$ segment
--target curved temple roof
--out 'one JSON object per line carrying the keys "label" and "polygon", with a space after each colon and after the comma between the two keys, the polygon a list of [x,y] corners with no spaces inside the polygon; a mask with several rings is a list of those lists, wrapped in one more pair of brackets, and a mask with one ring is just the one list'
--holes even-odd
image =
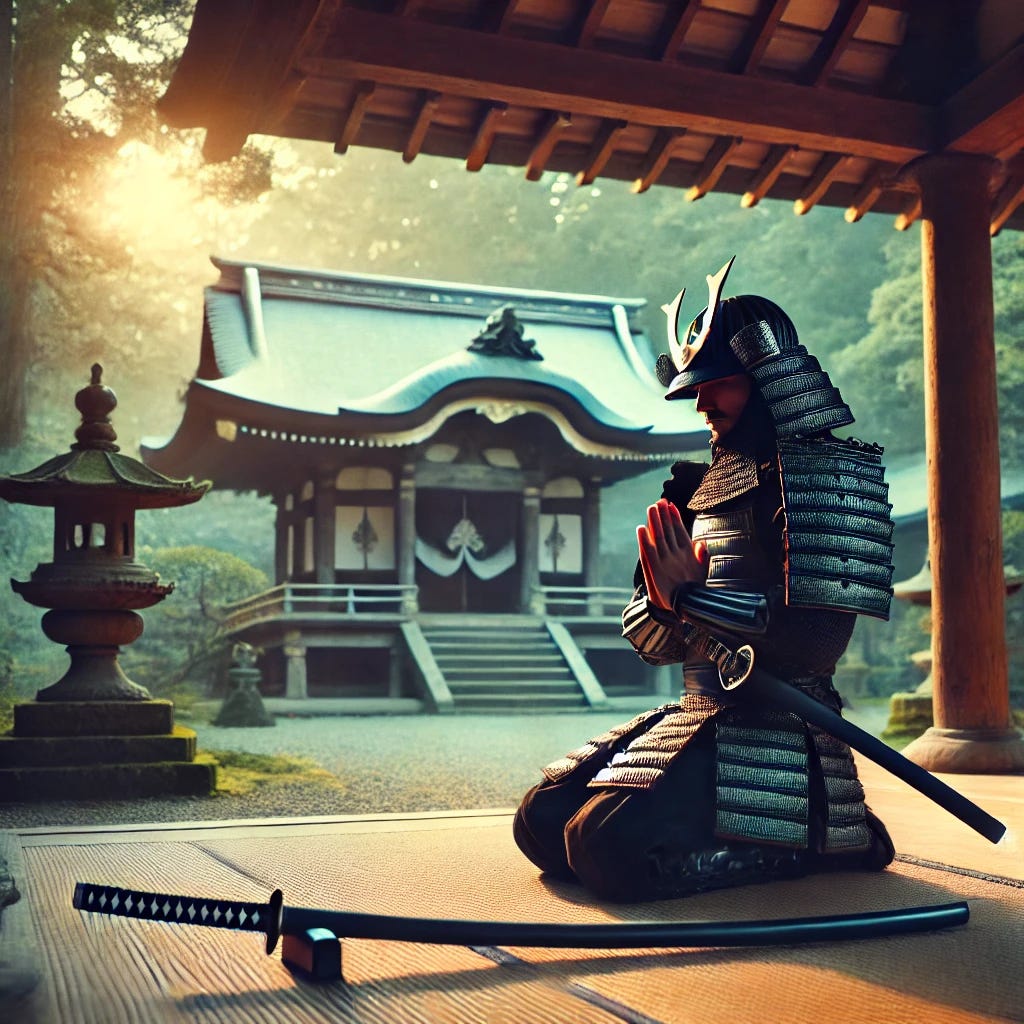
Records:
{"label": "curved temple roof", "polygon": [[[214,472],[201,453],[206,441],[237,431],[279,442],[397,447],[426,441],[451,416],[471,408],[498,422],[533,411],[555,423],[568,445],[585,455],[621,460],[660,461],[706,444],[706,425],[690,403],[668,402],[634,339],[635,321],[644,300],[508,289],[248,264],[214,259],[221,279],[207,290],[200,366],[190,387],[184,421],[167,444],[144,446],[145,461],[159,468]],[[541,358],[469,350],[493,312],[511,306],[523,340]]]}

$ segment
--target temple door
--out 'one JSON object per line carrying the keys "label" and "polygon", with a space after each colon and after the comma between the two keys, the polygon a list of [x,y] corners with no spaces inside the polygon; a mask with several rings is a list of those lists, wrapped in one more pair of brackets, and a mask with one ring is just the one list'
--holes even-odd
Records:
{"label": "temple door", "polygon": [[518,611],[520,570],[516,544],[519,510],[514,494],[425,488],[417,493],[416,581],[419,587],[420,610],[426,612],[466,612],[493,613]]}

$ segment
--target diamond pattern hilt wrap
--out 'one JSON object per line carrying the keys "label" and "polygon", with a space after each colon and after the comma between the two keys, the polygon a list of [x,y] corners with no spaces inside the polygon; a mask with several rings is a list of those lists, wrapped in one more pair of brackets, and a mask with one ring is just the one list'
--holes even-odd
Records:
{"label": "diamond pattern hilt wrap", "polygon": [[283,897],[281,890],[274,890],[267,904],[170,895],[78,882],[74,889],[73,905],[76,909],[138,919],[170,923],[199,925],[266,933],[266,951],[269,955],[276,946],[280,933]]}

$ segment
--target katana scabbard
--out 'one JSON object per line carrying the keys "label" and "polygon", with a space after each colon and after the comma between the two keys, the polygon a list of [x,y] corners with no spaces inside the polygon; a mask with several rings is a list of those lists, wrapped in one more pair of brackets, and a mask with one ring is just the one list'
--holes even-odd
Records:
{"label": "katana scabbard", "polygon": [[81,910],[168,923],[266,932],[266,953],[272,953],[280,935],[300,935],[312,928],[325,928],[339,938],[363,938],[449,945],[575,948],[641,948],[757,946],[858,939],[939,929],[964,924],[970,915],[967,902],[819,917],[717,922],[620,922],[581,924],[487,921],[393,916],[322,909],[284,906],[280,890],[275,890],[267,904],[205,899],[139,891],[77,882],[72,905]]}

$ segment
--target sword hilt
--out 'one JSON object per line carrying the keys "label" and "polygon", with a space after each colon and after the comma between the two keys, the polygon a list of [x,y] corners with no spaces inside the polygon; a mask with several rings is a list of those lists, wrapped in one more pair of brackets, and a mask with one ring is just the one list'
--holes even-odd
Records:
{"label": "sword hilt", "polygon": [[74,890],[73,905],[78,910],[131,918],[266,933],[266,952],[271,954],[277,943],[281,928],[283,896],[281,890],[275,890],[266,904],[216,899],[206,899],[141,891],[81,882],[77,882]]}

